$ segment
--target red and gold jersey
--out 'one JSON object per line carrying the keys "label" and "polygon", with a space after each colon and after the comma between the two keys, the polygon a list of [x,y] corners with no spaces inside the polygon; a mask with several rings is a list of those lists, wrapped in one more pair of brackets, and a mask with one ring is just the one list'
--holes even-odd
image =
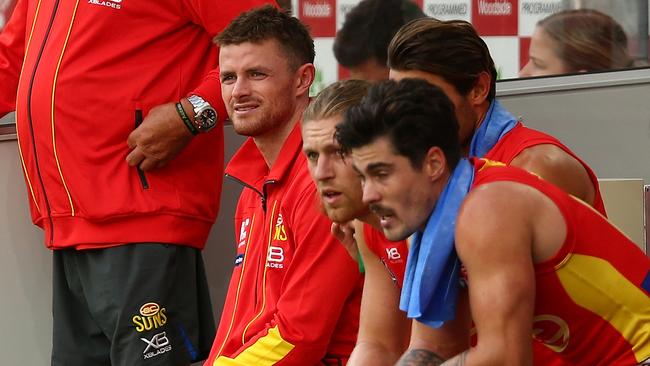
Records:
{"label": "red and gold jersey", "polygon": [[536,265],[536,301],[533,322],[533,336],[571,365],[596,366],[636,365],[650,357],[650,259],[634,243],[591,207],[532,174],[516,168],[486,164],[485,160],[476,160],[477,171],[473,187],[495,181],[512,181],[522,183],[537,189],[551,199],[560,210],[566,222],[567,232],[566,240],[559,251],[552,259]]}
{"label": "red and gold jersey", "polygon": [[524,126],[519,122],[514,128],[501,138],[497,144],[488,152],[484,158],[491,160],[502,162],[508,165],[524,150],[531,147],[541,145],[554,145],[561,149],[581,163],[588,174],[595,190],[593,207],[604,216],[606,216],[604,204],[600,193],[598,181],[595,174],[588,165],[577,156],[567,147],[554,137],[539,131]]}
{"label": "red and gold jersey", "polygon": [[405,272],[408,253],[408,248],[406,240],[395,242],[389,241],[382,232],[365,223],[363,229],[365,242],[370,251],[377,255],[386,268],[396,285],[401,289],[403,282]]}

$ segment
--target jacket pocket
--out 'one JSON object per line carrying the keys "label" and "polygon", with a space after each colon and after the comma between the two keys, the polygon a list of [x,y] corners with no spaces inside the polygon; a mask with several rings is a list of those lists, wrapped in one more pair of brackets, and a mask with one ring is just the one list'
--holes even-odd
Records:
{"label": "jacket pocket", "polygon": [[[135,167],[137,171],[143,189],[149,189],[149,184],[146,176],[143,170],[138,166]],[[136,109],[135,112],[135,128],[136,128],[142,123],[143,119],[143,111],[140,109]]]}

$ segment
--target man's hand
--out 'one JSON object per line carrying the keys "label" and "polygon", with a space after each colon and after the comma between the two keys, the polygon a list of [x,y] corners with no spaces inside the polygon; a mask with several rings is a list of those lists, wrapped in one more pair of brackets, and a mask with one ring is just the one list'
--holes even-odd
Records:
{"label": "man's hand", "polygon": [[125,159],[130,166],[138,166],[144,171],[162,167],[164,166],[181,152],[184,147],[189,143],[193,136],[183,122],[177,112],[174,103],[168,103],[152,108],[140,126],[137,127],[129,136],[127,140],[128,145],[132,150]]}
{"label": "man's hand", "polygon": [[353,226],[353,221],[345,223],[332,223],[331,231],[335,238],[339,240],[352,258],[353,260],[358,261],[359,254],[357,244],[355,238],[354,239],[355,230]]}

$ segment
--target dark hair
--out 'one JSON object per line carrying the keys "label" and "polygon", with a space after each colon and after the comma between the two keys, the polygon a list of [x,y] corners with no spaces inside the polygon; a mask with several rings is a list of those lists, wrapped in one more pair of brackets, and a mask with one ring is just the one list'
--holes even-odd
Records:
{"label": "dark hair", "polygon": [[541,20],[537,24],[545,34],[549,36],[555,46],[554,53],[564,62],[568,72],[608,70],[607,69],[630,67],[633,62],[628,52],[628,39],[622,27],[610,16],[592,9],[579,9],[575,10],[566,10],[551,15]]}
{"label": "dark hair", "polygon": [[340,145],[347,151],[367,145],[382,137],[388,137],[397,154],[407,157],[414,168],[420,168],[430,147],[437,146],[442,149],[450,169],[456,166],[460,158],[460,146],[458,134],[458,125],[453,104],[441,89],[421,79],[404,79],[398,82],[389,80],[373,85],[360,103],[347,111],[343,122],[337,126],[335,136]]}
{"label": "dark hair", "polygon": [[241,14],[230,23],[214,40],[221,46],[242,44],[246,42],[259,43],[272,39],[276,40],[285,51],[289,60],[290,65],[295,69],[306,63],[313,63],[315,56],[314,43],[306,26],[296,18],[292,17],[286,12],[269,5],[265,5],[248,11]]}
{"label": "dark hair", "polygon": [[371,84],[364,80],[349,79],[335,82],[324,89],[313,99],[303,114],[303,123],[314,120],[328,118],[339,115],[343,115],[350,107],[359,103],[366,94]]}
{"label": "dark hair", "polygon": [[363,0],[347,13],[342,28],[337,32],[333,48],[334,54],[338,62],[345,67],[349,68],[358,66],[374,58],[379,65],[387,65],[387,50],[389,42],[401,26],[411,20],[426,16],[416,5],[407,0]]}
{"label": "dark hair", "polygon": [[403,71],[412,70],[423,71],[441,77],[454,86],[461,95],[465,96],[475,85],[481,72],[487,72],[491,77],[491,84],[488,96],[488,102],[495,98],[497,73],[494,63],[487,46],[470,23],[460,20],[442,21],[432,18],[424,18],[412,21],[400,29],[391,42],[388,49],[388,64],[391,69]]}

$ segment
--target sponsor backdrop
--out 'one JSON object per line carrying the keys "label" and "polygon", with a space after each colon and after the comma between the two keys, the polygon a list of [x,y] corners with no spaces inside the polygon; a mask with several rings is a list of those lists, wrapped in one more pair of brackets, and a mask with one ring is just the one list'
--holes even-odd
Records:
{"label": "sponsor backdrop", "polygon": [[[528,47],[533,30],[537,21],[561,9],[563,0],[413,0],[429,16],[441,19],[461,19],[471,22],[477,29],[489,47],[501,79],[517,77],[518,70],[527,62]],[[346,71],[338,67],[332,51],[333,42],[336,31],[341,27],[347,12],[361,0],[293,0],[293,13],[309,26],[315,40],[317,76],[312,92],[316,93],[329,84],[346,76]]]}

